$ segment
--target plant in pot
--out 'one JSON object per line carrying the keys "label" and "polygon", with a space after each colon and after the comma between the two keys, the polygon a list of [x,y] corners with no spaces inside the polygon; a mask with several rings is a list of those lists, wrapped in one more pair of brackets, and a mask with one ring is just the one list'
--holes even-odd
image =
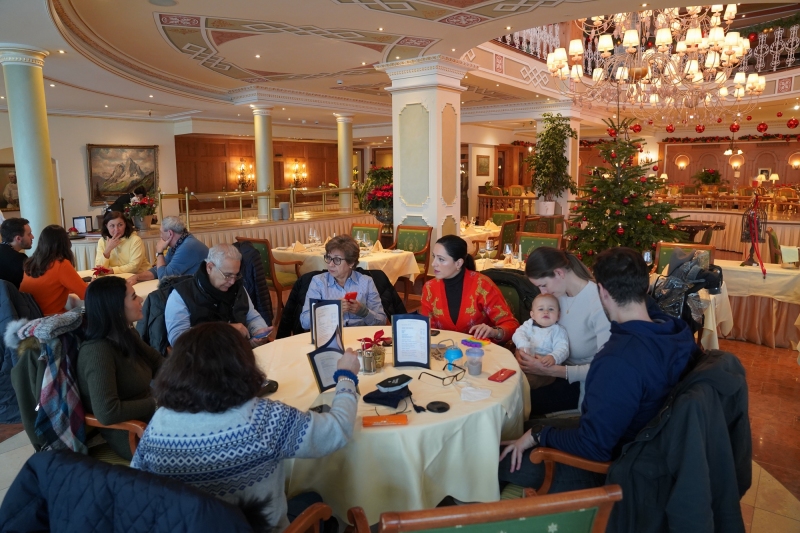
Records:
{"label": "plant in pot", "polygon": [[570,119],[558,114],[545,113],[542,118],[543,128],[537,136],[536,150],[524,160],[529,171],[533,173],[532,189],[543,200],[541,214],[554,214],[555,206],[555,199],[561,195],[565,190],[570,190],[573,194],[577,194],[577,188],[569,173],[569,160],[566,155],[566,142],[568,138],[577,138],[577,132],[569,125]]}
{"label": "plant in pot", "polygon": [[705,168],[702,169],[692,176],[692,180],[701,188],[711,190],[717,189],[722,182],[721,173],[715,169]]}
{"label": "plant in pot", "polygon": [[364,186],[366,192],[362,205],[364,210],[373,213],[376,218],[385,225],[389,225],[393,224],[393,167],[372,167],[368,173]]}
{"label": "plant in pot", "polygon": [[145,196],[140,199],[134,196],[129,204],[125,208],[125,214],[131,217],[137,229],[142,230],[150,229],[152,221],[152,215],[155,214],[157,202],[155,198]]}

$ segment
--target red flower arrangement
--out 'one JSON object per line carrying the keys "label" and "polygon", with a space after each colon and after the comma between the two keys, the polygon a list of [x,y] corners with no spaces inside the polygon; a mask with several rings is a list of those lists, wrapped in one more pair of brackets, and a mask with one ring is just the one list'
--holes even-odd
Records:
{"label": "red flower arrangement", "polygon": [[370,211],[381,208],[393,208],[393,184],[391,183],[386,184],[377,186],[367,193],[366,198],[366,210]]}
{"label": "red flower arrangement", "polygon": [[110,274],[114,272],[110,269],[103,266],[96,266],[92,269],[95,277],[100,277],[109,274]]}
{"label": "red flower arrangement", "polygon": [[125,213],[132,217],[137,216],[146,216],[155,214],[157,202],[155,198],[145,196],[139,200],[138,197],[134,197],[129,205],[125,207]]}
{"label": "red flower arrangement", "polygon": [[388,341],[392,339],[388,337],[384,337],[384,330],[380,329],[374,334],[373,338],[367,337],[357,340],[362,343],[364,349],[369,349],[374,346],[378,346],[383,345],[384,341]]}

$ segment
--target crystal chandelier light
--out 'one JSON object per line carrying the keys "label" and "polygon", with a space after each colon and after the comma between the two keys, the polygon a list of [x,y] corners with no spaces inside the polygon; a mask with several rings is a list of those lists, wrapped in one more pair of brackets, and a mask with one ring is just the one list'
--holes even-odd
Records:
{"label": "crystal chandelier light", "polygon": [[561,92],[578,105],[613,105],[651,124],[666,125],[668,133],[674,131],[674,124],[696,124],[697,133],[702,133],[707,123],[722,122],[723,117],[735,117],[752,109],[765,88],[765,77],[742,71],[734,72],[750,49],[749,40],[732,31],[725,31],[736,16],[736,4],[730,4],[723,10],[723,5],[701,6],[634,12],[580,19],[575,21],[585,37],[588,49],[584,49],[584,39],[572,39],[567,49],[559,48],[547,56],[547,65]]}

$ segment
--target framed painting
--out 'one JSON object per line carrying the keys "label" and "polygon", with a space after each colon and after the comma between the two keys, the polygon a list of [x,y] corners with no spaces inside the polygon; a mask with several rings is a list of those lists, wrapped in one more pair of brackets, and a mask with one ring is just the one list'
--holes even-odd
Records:
{"label": "framed painting", "polygon": [[[0,208],[4,209],[9,207],[8,197],[13,197],[11,190],[7,191],[8,184],[10,183],[9,174],[15,173],[15,164],[0,164]],[[18,209],[18,200],[16,205],[12,205],[13,209]]]}
{"label": "framed painting", "polygon": [[490,176],[490,156],[486,155],[476,155],[476,176]]}
{"label": "framed painting", "polygon": [[146,188],[149,196],[154,197],[158,189],[158,146],[97,145],[87,144],[88,154],[90,205],[95,206],[112,203],[121,195],[132,192],[135,188],[142,186]]}
{"label": "framed painting", "polygon": [[769,168],[759,168],[758,170],[758,174],[762,175],[767,179],[770,177],[771,173],[771,169]]}

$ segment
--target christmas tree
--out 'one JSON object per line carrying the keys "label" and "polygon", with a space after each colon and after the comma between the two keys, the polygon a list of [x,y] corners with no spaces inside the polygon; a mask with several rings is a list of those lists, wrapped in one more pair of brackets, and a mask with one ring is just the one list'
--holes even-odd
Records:
{"label": "christmas tree", "polygon": [[[638,152],[642,152],[642,139],[628,140],[628,130],[638,134],[642,127],[633,123],[635,119],[624,119],[616,125],[612,120],[604,121],[608,127],[607,133],[615,140],[597,146],[607,167],[599,167],[587,180],[586,185],[579,189],[584,193],[571,208],[574,214],[566,234],[571,249],[588,267],[593,264],[597,254],[611,247],[622,246],[640,251],[655,250],[657,241],[675,242],[683,234],[670,228],[670,224],[676,221],[670,214],[674,207],[671,203],[653,203],[652,196],[662,185],[655,176],[647,177],[651,165],[634,165],[634,159]],[[657,161],[652,170],[657,172]]]}

